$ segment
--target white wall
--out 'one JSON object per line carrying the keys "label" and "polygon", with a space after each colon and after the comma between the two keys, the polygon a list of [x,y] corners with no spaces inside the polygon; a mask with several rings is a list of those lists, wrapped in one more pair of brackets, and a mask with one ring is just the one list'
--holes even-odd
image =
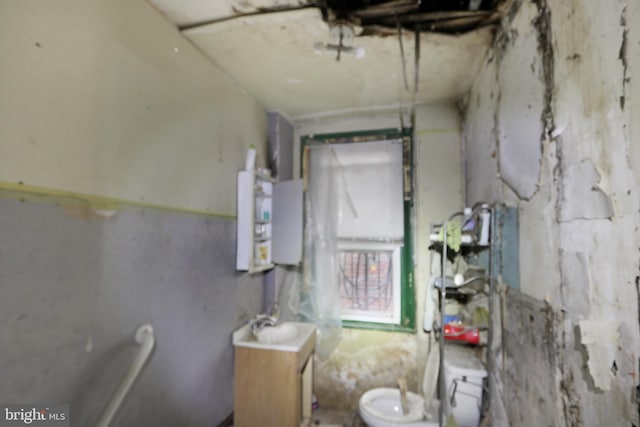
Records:
{"label": "white wall", "polygon": [[[519,366],[517,360],[501,363],[513,372],[528,372],[528,384],[519,391],[531,402],[558,394],[554,413],[544,413],[545,420],[536,417],[536,404],[518,407],[517,396],[503,396],[508,412],[524,414],[524,425],[620,425],[638,424],[638,412],[632,399],[637,381],[639,337],[638,330],[638,221],[640,165],[638,131],[640,92],[633,73],[640,68],[640,7],[633,1],[553,1],[523,2],[513,22],[501,37],[468,96],[464,124],[467,203],[486,198],[520,207],[520,247],[521,293],[549,306],[548,329],[554,337],[552,357],[556,368],[555,378],[534,375],[535,366]],[[533,390],[542,383],[547,391],[535,397]],[[535,351],[522,342],[522,352]],[[523,329],[521,337],[525,341],[528,331]],[[545,17],[550,19],[550,26],[545,26]]]}
{"label": "white wall", "polygon": [[[0,228],[3,237],[0,246],[0,325],[0,402],[57,402],[70,404],[74,425],[93,425],[134,356],[133,330],[142,323],[152,323],[157,339],[155,351],[114,421],[114,426],[199,426],[220,424],[233,410],[233,350],[230,333],[261,310],[263,277],[235,272],[235,180],[250,143],[259,149],[258,163],[265,164],[266,118],[263,109],[185,40],[173,26],[143,0],[0,0]],[[116,215],[100,219],[85,204],[114,208],[123,202],[142,206],[120,208]],[[175,210],[193,211],[200,215],[184,215]],[[155,204],[171,209],[154,209]]]}
{"label": "white wall", "polygon": [[185,40],[173,26],[142,0],[93,1],[63,0],[53,2],[26,1],[0,1],[0,94],[0,183],[7,188],[22,182],[24,187],[39,187],[227,215],[235,215],[235,172],[244,166],[244,156],[249,144],[256,144],[260,152],[258,161],[263,164],[266,139],[266,121],[262,108]]}
{"label": "white wall", "polygon": [[[461,125],[458,111],[453,104],[426,104],[416,107],[414,136],[415,186],[415,247],[416,327],[418,331],[417,335],[352,329],[343,329],[342,341],[328,360],[319,361],[316,367],[316,392],[321,404],[330,407],[357,407],[357,402],[362,393],[369,388],[387,386],[395,387],[398,378],[406,376],[411,390],[418,391],[421,383],[428,345],[428,336],[422,332],[424,296],[429,274],[430,254],[428,250],[430,224],[439,222],[463,207],[463,182],[461,152]],[[402,127],[398,110],[344,113],[338,117],[324,117],[297,122],[295,127],[294,150],[294,174],[300,176],[300,137],[306,135],[347,132]],[[403,121],[405,126],[410,126],[410,119],[404,110]]]}

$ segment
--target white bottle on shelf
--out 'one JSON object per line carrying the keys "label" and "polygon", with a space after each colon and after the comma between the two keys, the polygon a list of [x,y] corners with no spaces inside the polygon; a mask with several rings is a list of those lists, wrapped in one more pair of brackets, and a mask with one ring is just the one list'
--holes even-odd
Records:
{"label": "white bottle on shelf", "polygon": [[482,211],[480,212],[481,228],[480,236],[478,244],[482,246],[487,246],[489,243],[489,232],[491,216],[491,213],[487,205],[482,205]]}

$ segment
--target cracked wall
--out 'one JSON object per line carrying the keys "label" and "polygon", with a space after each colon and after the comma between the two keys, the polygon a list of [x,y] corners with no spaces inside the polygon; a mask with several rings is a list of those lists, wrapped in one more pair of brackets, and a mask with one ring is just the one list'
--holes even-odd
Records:
{"label": "cracked wall", "polygon": [[[632,1],[616,1],[603,4],[594,0],[584,1],[539,0],[520,3],[514,18],[496,38],[497,42],[467,98],[464,113],[465,183],[467,204],[483,199],[518,206],[520,214],[521,294],[504,295],[503,352],[495,376],[504,411],[494,411],[494,425],[639,425],[638,407],[634,400],[638,377],[640,341],[638,323],[640,233],[638,182],[640,178],[640,107],[640,86],[633,78],[640,65],[640,6]],[[552,340],[546,343],[554,357],[536,357],[543,333],[539,328],[516,319],[523,312],[537,310],[542,303],[548,308]],[[556,396],[557,404],[547,404],[548,396]],[[531,403],[545,401],[545,410]],[[545,414],[541,424],[539,414]]]}

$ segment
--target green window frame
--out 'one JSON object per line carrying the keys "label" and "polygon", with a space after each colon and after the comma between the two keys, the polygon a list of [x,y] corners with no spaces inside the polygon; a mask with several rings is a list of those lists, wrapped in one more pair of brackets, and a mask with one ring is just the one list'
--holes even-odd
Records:
{"label": "green window frame", "polygon": [[379,130],[366,130],[353,132],[318,134],[301,136],[301,150],[300,169],[304,180],[306,181],[306,173],[305,162],[308,150],[312,145],[323,144],[339,144],[401,139],[403,143],[403,201],[404,223],[404,244],[401,249],[400,259],[401,277],[401,289],[400,322],[396,324],[390,323],[381,323],[365,321],[342,320],[343,327],[350,328],[412,333],[416,332],[416,315],[415,311],[416,303],[415,287],[414,238],[415,220],[414,207],[413,158],[413,134],[412,129],[383,129]]}

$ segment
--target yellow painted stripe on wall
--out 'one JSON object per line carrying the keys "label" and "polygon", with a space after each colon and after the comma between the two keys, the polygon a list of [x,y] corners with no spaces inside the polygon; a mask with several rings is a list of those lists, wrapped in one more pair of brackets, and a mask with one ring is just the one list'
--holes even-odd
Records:
{"label": "yellow painted stripe on wall", "polygon": [[124,207],[140,207],[164,210],[175,212],[213,217],[227,219],[236,219],[235,215],[222,214],[213,212],[147,203],[143,201],[135,201],[97,196],[67,191],[35,186],[31,186],[20,183],[0,182],[0,197],[17,199],[24,201],[39,201],[64,205],[67,206],[86,206],[99,211],[116,211]]}
{"label": "yellow painted stripe on wall", "polygon": [[421,136],[433,134],[455,133],[461,133],[461,129],[457,128],[443,128],[439,129],[417,129],[415,132],[415,136]]}

